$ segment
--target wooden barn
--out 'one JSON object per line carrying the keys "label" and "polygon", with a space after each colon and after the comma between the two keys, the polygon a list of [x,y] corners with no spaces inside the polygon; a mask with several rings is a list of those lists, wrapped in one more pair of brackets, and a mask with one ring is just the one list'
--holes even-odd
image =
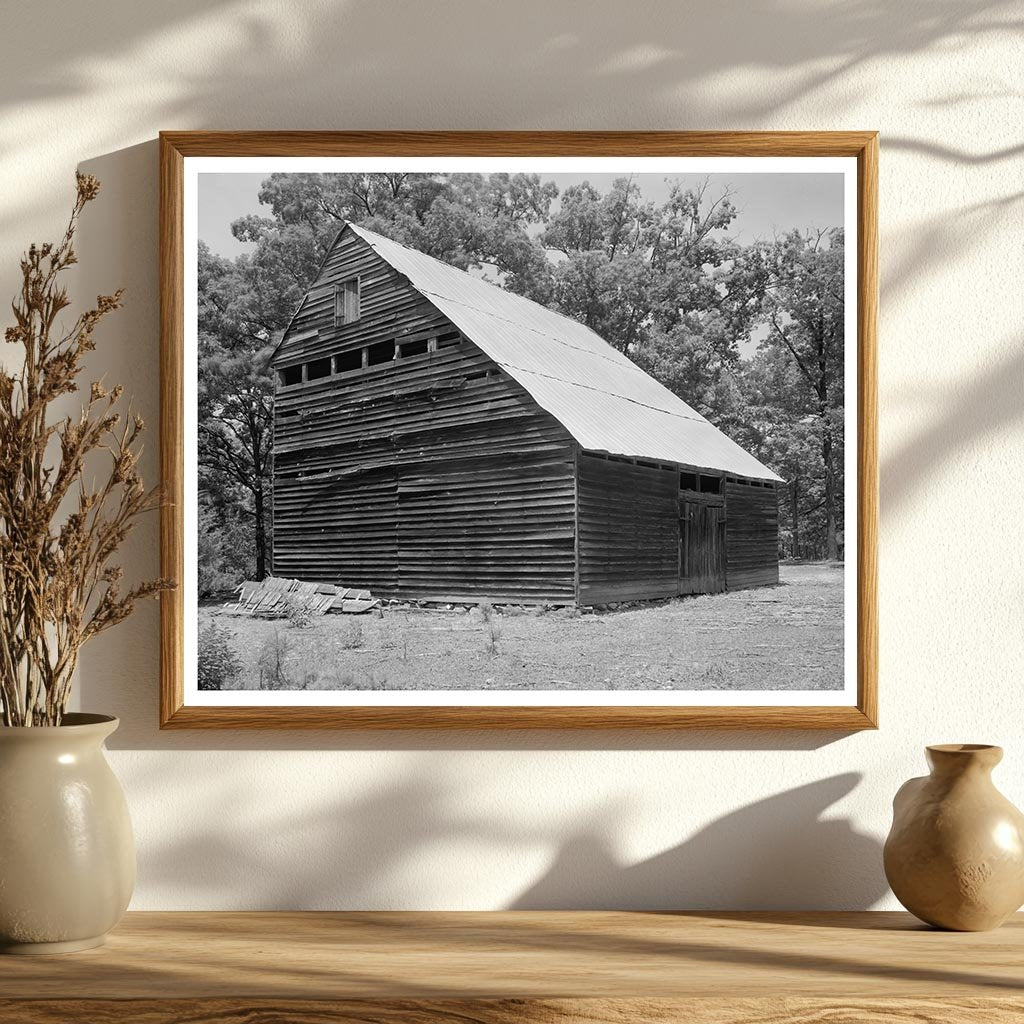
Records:
{"label": "wooden barn", "polygon": [[344,226],[275,352],[274,522],[273,573],[370,589],[375,596],[441,602],[502,602],[589,605],[769,585],[778,582],[777,476],[584,325],[354,224]]}

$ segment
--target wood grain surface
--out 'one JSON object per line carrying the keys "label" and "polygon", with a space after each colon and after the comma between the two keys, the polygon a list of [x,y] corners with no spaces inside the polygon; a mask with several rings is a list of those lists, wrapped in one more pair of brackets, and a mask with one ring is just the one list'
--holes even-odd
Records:
{"label": "wood grain surface", "polygon": [[213,131],[161,132],[160,138],[184,156],[360,156],[368,154],[408,156],[580,156],[603,155],[636,156],[861,156],[865,148],[877,143],[877,131],[768,132],[658,131],[425,131],[364,131],[342,132],[294,131]]}
{"label": "wood grain surface", "polygon": [[953,933],[930,930],[905,913],[803,914],[686,914],[603,912],[413,913],[156,913],[130,913],[102,947],[68,956],[0,958],[1,994],[7,998],[223,998],[244,995],[254,999],[516,999],[764,998],[823,997],[862,998],[1024,995],[1024,914],[992,933]]}
{"label": "wood grain surface", "polygon": [[14,1024],[71,1020],[152,1022],[389,1021],[416,1022],[608,1021],[766,1022],[783,1021],[1024,1021],[1024,914],[993,933],[934,932],[903,913],[694,914],[599,912],[513,912],[509,913],[131,913],[103,947],[70,956],[0,957],[0,1020]]}
{"label": "wood grain surface", "polygon": [[161,315],[161,461],[166,502],[162,515],[161,558],[163,576],[184,580],[182,504],[183,498],[183,197],[184,159],[199,156],[493,155],[580,156],[843,156],[856,158],[858,167],[858,544],[858,694],[856,706],[726,707],[720,706],[580,707],[466,706],[454,707],[192,707],[184,705],[182,644],[185,599],[181,588],[161,595],[161,728],[533,729],[821,729],[850,731],[877,728],[877,557],[878,463],[876,429],[877,219],[878,135],[871,131],[838,132],[162,132],[160,137]]}
{"label": "wood grain surface", "polygon": [[208,1024],[400,1024],[1019,1024],[1024,1018],[1024,999],[998,998],[895,1000],[864,999],[846,1000],[792,998],[766,999],[633,999],[614,1001],[593,999],[460,1001],[456,1000],[256,1000],[225,999],[25,1001],[0,999],[0,1017],[10,1024]]}

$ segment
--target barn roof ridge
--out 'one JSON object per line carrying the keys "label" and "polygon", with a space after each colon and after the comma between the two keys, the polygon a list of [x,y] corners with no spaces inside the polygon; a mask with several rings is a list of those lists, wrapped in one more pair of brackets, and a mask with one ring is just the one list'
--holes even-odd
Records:
{"label": "barn roof ridge", "polygon": [[782,479],[708,420],[590,328],[571,317],[349,221],[338,234],[339,239],[347,227],[454,324],[471,341],[519,383],[535,402],[561,422],[583,449],[712,469],[750,478],[776,480]]}
{"label": "barn roof ridge", "polygon": [[[604,388],[583,384],[571,377],[545,374],[538,370],[527,367],[516,367],[525,373],[531,373],[557,380],[567,385],[587,388],[608,395],[616,395],[617,392]],[[537,334],[546,339],[565,348],[581,352],[587,352],[587,350],[574,345],[556,336],[508,318],[494,317],[500,319],[521,329],[525,329]],[[662,411],[687,419],[709,423],[710,421],[684,403],[680,402],[692,415],[670,410],[662,409],[658,406],[632,399],[627,399],[645,407]],[[629,368],[619,362],[612,360],[600,353],[595,353],[600,358],[604,358],[617,369],[627,372]],[[416,289],[429,298],[436,298],[445,299],[446,297],[437,293],[430,292],[422,288]],[[476,309],[472,305],[455,300],[448,297],[447,301],[460,305],[463,305],[470,309]],[[641,368],[630,361],[630,365],[637,373],[649,376]],[[596,337],[600,337],[588,327]]]}

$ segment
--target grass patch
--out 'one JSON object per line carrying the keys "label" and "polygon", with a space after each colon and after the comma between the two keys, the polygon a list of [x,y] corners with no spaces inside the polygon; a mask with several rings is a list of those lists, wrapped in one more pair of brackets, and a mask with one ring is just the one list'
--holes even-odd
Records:
{"label": "grass patch", "polygon": [[346,689],[350,690],[435,689],[781,690],[841,688],[843,673],[843,570],[832,564],[782,565],[782,586],[671,600],[598,614],[503,614],[485,601],[466,611],[385,610],[381,616],[323,615],[307,626],[219,614],[219,605],[200,608],[200,632],[215,624],[241,665],[225,689]]}

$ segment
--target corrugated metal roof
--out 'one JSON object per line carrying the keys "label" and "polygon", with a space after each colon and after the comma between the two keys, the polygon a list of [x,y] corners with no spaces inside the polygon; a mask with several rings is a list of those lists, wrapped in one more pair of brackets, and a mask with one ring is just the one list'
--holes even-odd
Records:
{"label": "corrugated metal roof", "polygon": [[676,463],[758,479],[782,480],[715,426],[584,325],[561,314],[355,224],[348,226],[453,322],[459,330],[511,376],[546,410],[560,421],[585,450]]}

